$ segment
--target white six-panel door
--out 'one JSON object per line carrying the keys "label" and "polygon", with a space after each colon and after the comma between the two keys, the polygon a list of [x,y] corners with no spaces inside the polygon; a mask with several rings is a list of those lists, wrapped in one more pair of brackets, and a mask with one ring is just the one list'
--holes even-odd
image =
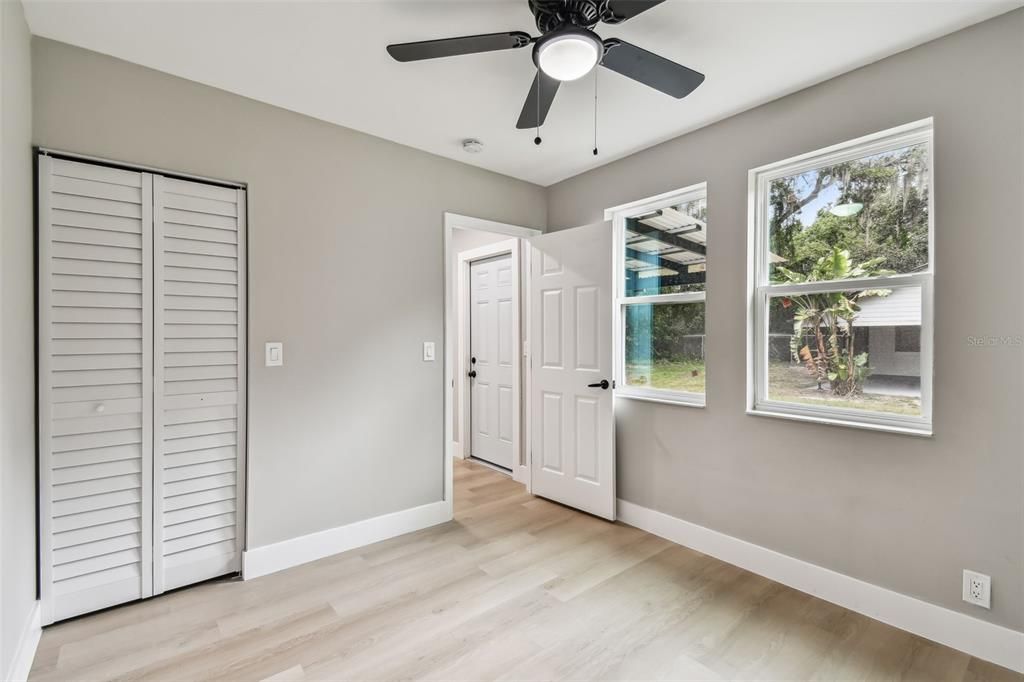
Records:
{"label": "white six-panel door", "polygon": [[[244,194],[238,190],[172,180],[157,175],[39,155],[39,405],[40,559],[43,624],[155,594],[174,587],[238,570],[243,472],[244,291],[242,285]],[[154,206],[164,217],[155,223]]]}
{"label": "white six-panel door", "polygon": [[[615,475],[612,370],[612,229],[602,224],[545,234],[531,239],[531,370],[532,492],[607,519],[615,519]],[[606,388],[591,385],[607,381]]]}
{"label": "white six-panel door", "polygon": [[471,455],[510,470],[513,466],[514,411],[518,409],[514,399],[514,366],[518,359],[515,344],[517,331],[514,326],[514,293],[517,282],[514,276],[512,255],[506,255],[490,259],[472,262],[470,266],[470,371],[476,374],[470,380],[471,406]]}

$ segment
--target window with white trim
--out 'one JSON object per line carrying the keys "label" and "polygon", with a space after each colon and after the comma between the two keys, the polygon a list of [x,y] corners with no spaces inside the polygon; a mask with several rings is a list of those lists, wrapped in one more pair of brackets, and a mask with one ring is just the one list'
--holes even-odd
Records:
{"label": "window with white trim", "polygon": [[932,120],[928,119],[750,171],[750,327],[749,410],[754,413],[923,434],[931,433],[933,242]]}
{"label": "window with white trim", "polygon": [[706,185],[700,184],[614,210],[613,223],[615,229],[617,322],[616,386],[618,396],[652,399],[701,406],[705,403],[705,307],[708,237]]}

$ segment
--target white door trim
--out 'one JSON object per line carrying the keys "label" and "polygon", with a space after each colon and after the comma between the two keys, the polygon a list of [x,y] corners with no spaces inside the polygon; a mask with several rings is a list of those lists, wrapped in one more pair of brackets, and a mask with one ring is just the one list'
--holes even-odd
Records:
{"label": "white door trim", "polygon": [[[445,212],[443,220],[444,297],[444,383],[444,500],[447,507],[447,518],[453,518],[453,472],[454,440],[453,417],[455,408],[453,390],[456,367],[456,354],[459,335],[456,312],[457,283],[453,286],[449,284],[458,267],[453,249],[453,237],[455,228],[468,229],[501,234],[516,238],[525,239],[541,234],[541,230]],[[526,397],[525,418],[519,431],[523,433],[529,433],[529,422],[528,385],[523,385],[520,390],[520,395]],[[527,286],[520,273],[519,295],[525,306],[529,305],[528,297],[522,297]],[[529,248],[521,251],[525,259],[525,269],[529,271]],[[520,320],[528,324],[529,314],[528,309],[521,311]],[[526,474],[529,470],[529,448],[525,448],[526,454]],[[521,377],[529,384],[529,372],[523,372]],[[520,357],[528,356],[528,347],[525,353],[520,349]],[[528,476],[524,481],[529,490],[530,484]]]}
{"label": "white door trim", "polygon": [[522,294],[521,251],[520,240],[515,238],[486,245],[457,254],[458,259],[455,297],[461,313],[457,318],[457,337],[453,379],[461,383],[454,407],[458,422],[459,439],[453,451],[453,456],[468,458],[466,447],[471,441],[471,420],[469,395],[472,388],[468,375],[470,368],[466,363],[469,348],[471,299],[470,294],[470,267],[473,262],[504,255],[510,255],[513,275],[513,314],[512,324],[515,334],[513,345],[513,356],[518,359],[513,368],[513,401],[514,408],[512,424],[513,479],[522,482],[523,466],[522,432],[521,427],[523,366],[521,312]]}

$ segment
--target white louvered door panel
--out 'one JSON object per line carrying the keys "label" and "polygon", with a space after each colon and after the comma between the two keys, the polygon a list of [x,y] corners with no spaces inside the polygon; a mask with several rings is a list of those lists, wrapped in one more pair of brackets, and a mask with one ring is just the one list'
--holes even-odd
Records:
{"label": "white louvered door panel", "polygon": [[158,176],[154,177],[155,270],[155,503],[154,588],[155,593],[240,570],[244,501],[244,394],[245,364],[244,251],[245,191]]}
{"label": "white louvered door panel", "polygon": [[152,595],[152,346],[152,175],[40,156],[38,165],[39,197],[39,400],[41,587],[43,624]]}

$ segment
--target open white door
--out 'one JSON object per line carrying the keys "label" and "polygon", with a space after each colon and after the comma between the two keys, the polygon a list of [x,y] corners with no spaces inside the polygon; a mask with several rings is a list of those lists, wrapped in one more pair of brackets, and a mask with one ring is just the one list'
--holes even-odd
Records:
{"label": "open white door", "polygon": [[612,373],[612,228],[603,224],[555,232],[532,238],[531,279],[531,389],[532,493],[608,519],[615,520],[615,472]]}

